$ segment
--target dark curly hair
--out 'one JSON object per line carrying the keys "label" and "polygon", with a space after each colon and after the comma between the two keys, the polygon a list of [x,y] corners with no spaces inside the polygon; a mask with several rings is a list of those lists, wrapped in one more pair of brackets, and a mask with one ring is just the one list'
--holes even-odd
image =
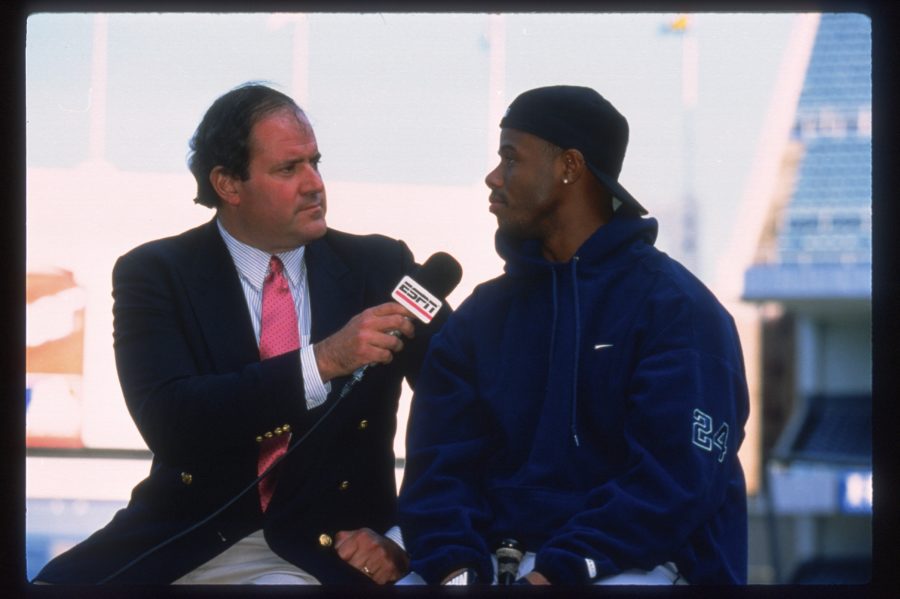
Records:
{"label": "dark curly hair", "polygon": [[197,195],[194,202],[212,208],[217,207],[221,201],[210,181],[209,175],[215,167],[222,166],[227,173],[245,180],[249,178],[250,136],[253,126],[263,118],[274,112],[284,109],[295,111],[299,115],[305,115],[291,97],[257,82],[248,82],[222,95],[210,106],[190,141],[190,153],[188,157],[188,165],[197,182]]}

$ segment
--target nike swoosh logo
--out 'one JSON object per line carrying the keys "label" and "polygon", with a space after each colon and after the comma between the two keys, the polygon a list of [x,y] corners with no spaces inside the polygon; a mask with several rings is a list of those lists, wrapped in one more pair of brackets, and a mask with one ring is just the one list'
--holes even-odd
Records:
{"label": "nike swoosh logo", "polygon": [[594,346],[595,351],[596,350],[604,349],[608,348],[613,347],[613,344],[598,344]]}

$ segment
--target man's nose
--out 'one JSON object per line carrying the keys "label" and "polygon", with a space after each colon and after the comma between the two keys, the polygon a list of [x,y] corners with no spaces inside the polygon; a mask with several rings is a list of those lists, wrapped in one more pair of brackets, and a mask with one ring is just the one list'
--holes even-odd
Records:
{"label": "man's nose", "polygon": [[305,165],[303,175],[300,181],[300,189],[303,194],[318,193],[324,190],[324,182],[320,172],[311,164]]}
{"label": "man's nose", "polygon": [[503,181],[499,174],[500,165],[497,166],[485,176],[485,183],[489,188],[493,190],[498,188],[502,186]]}

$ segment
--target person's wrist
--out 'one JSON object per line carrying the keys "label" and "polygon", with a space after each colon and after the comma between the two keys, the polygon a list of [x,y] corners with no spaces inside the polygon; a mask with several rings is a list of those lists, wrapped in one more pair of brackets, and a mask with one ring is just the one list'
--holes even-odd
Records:
{"label": "person's wrist", "polygon": [[551,584],[550,582],[544,575],[537,571],[533,570],[527,574],[519,580],[524,580],[527,582],[523,584],[536,585],[547,585]]}
{"label": "person's wrist", "polygon": [[323,383],[327,382],[339,375],[331,359],[327,344],[327,339],[317,343],[313,344],[313,353],[318,372]]}
{"label": "person's wrist", "polygon": [[404,547],[396,542],[392,537],[384,536],[387,547],[386,551],[391,555],[396,568],[401,575],[404,575],[409,572],[410,558]]}

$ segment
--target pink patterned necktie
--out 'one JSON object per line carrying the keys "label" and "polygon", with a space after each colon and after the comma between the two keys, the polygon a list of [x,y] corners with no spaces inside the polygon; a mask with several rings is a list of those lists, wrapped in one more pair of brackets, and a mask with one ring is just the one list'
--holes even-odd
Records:
{"label": "pink patterned necktie", "polygon": [[[262,360],[295,350],[299,347],[299,338],[297,318],[294,302],[287,279],[283,272],[283,264],[277,256],[271,256],[269,272],[263,284],[259,350]],[[284,432],[261,440],[258,464],[258,475],[262,474],[275,460],[285,453],[290,440],[290,432]],[[260,503],[262,511],[266,511],[274,491],[276,480],[273,472],[260,481],[259,488]]]}

